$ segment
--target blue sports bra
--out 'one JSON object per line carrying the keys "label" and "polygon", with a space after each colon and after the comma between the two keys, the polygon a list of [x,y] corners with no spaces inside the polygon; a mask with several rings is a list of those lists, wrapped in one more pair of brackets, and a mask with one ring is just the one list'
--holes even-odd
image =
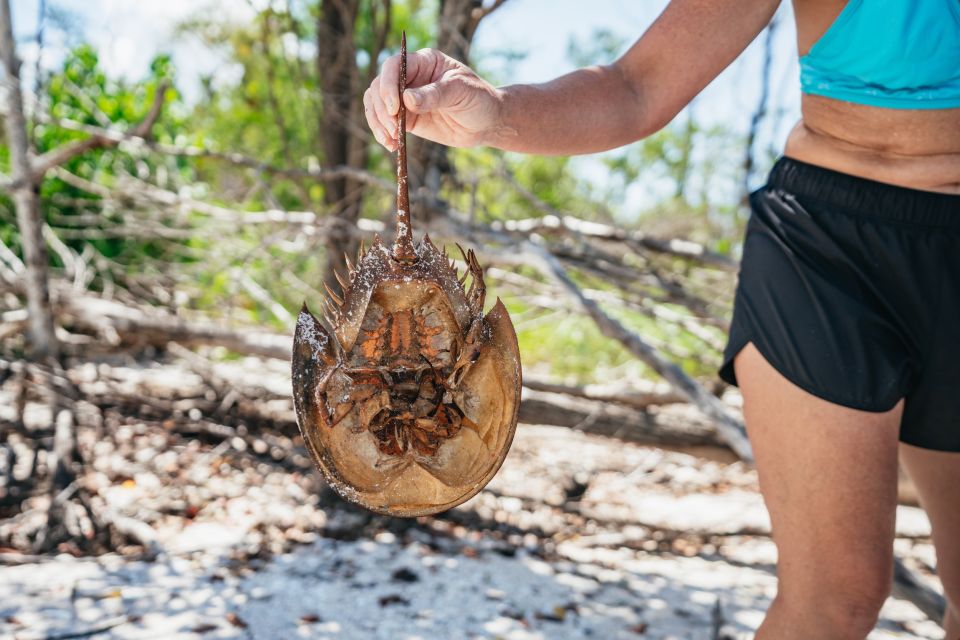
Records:
{"label": "blue sports bra", "polygon": [[845,101],[888,108],[911,109],[960,108],[960,0],[850,0],[835,21],[800,61],[800,80],[803,93],[820,95]]}

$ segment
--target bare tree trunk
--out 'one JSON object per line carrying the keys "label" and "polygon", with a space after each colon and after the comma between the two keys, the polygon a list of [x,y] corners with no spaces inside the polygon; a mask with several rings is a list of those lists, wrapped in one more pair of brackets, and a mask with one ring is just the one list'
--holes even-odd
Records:
{"label": "bare tree trunk", "polygon": [[36,181],[32,172],[19,73],[19,63],[16,54],[9,0],[0,0],[0,57],[2,61],[7,99],[5,123],[10,155],[11,173],[11,187],[21,239],[25,268],[25,285],[29,318],[29,345],[31,358],[42,360],[57,356],[58,348],[54,333],[48,285],[48,257],[42,234],[42,227]]}
{"label": "bare tree trunk", "polygon": [[[321,128],[320,133],[324,168],[347,166],[362,169],[365,165],[367,154],[366,125],[360,121],[362,113],[359,69],[356,62],[357,50],[355,30],[361,0],[322,0],[317,27],[317,61],[322,100]],[[327,262],[324,278],[329,287],[338,287],[333,271],[345,272],[344,253],[354,256],[357,250],[357,241],[351,231],[359,216],[362,199],[362,185],[347,176],[328,182],[325,188],[325,202],[330,206],[337,221],[326,240]]]}

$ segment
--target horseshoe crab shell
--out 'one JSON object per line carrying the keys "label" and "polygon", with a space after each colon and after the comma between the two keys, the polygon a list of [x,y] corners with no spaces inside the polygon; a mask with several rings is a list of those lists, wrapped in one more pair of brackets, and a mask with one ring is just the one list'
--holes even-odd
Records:
{"label": "horseshoe crab shell", "polygon": [[[345,498],[377,512],[402,516],[421,516],[451,508],[475,495],[494,475],[503,462],[515,432],[520,397],[521,375],[516,335],[504,305],[498,300],[488,314],[474,319],[479,323],[477,357],[450,389],[429,389],[423,394],[421,376],[433,382],[450,377],[459,358],[466,354],[472,308],[452,269],[426,237],[416,249],[422,259],[410,267],[394,261],[384,246],[377,242],[359,262],[354,280],[359,285],[349,290],[343,302],[341,321],[331,333],[305,308],[301,311],[296,328],[293,359],[294,395],[300,430],[311,454],[332,487]],[[457,413],[458,429],[436,435],[438,406]],[[378,415],[394,419],[399,438],[385,439],[373,426],[384,427]],[[416,395],[389,387],[381,372],[394,381],[416,380]],[[365,274],[377,271],[381,277],[368,278]]]}

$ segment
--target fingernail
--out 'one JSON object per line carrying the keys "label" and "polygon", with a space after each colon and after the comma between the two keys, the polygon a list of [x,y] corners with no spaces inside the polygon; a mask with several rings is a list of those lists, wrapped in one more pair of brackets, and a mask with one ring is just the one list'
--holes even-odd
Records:
{"label": "fingernail", "polygon": [[390,97],[387,101],[388,110],[392,113],[397,111],[398,107],[396,99],[394,97]]}

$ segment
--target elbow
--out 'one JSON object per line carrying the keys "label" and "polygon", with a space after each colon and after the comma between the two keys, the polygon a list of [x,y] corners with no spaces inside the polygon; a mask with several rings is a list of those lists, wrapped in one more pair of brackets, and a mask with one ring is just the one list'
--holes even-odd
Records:
{"label": "elbow", "polygon": [[678,113],[674,111],[662,110],[659,112],[646,110],[636,115],[636,121],[631,128],[631,142],[635,142],[646,138],[658,132],[667,126]]}
{"label": "elbow", "polygon": [[645,74],[626,69],[621,59],[610,65],[622,86],[627,116],[626,124],[627,143],[638,141],[653,135],[668,125],[677,114],[679,110],[666,103],[661,92],[654,91],[653,83],[643,81]]}

